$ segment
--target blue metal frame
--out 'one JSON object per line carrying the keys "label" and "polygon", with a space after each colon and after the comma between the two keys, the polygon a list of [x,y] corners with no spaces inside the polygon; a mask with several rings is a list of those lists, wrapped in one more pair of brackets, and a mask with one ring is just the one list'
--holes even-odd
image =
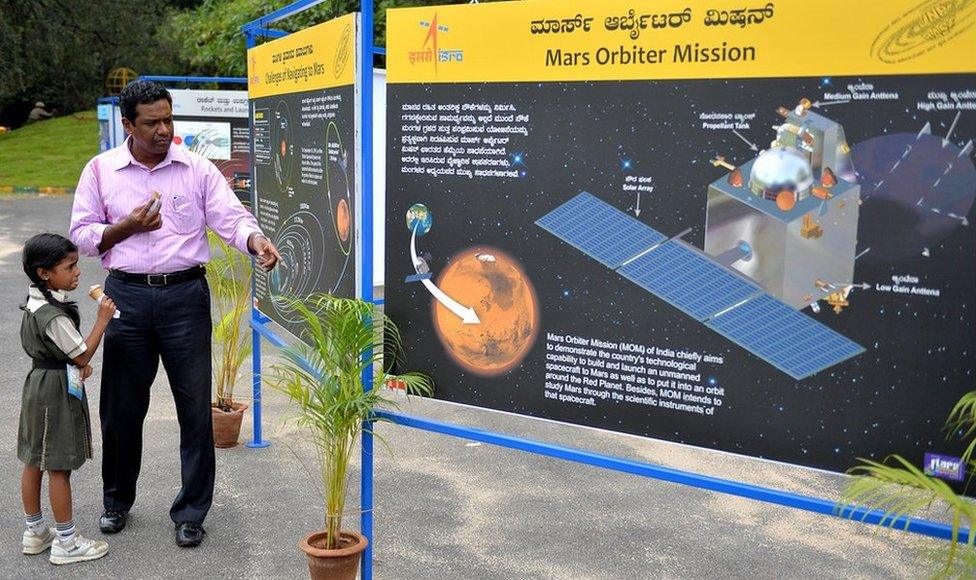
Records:
{"label": "blue metal frame", "polygon": [[[361,275],[360,299],[374,303],[373,282],[373,153],[373,55],[376,50],[374,43],[374,11],[373,0],[360,0],[360,25],[357,55],[359,66],[360,148],[359,152],[361,189],[360,217],[361,229],[360,265]],[[361,532],[369,541],[362,559],[362,580],[372,580],[373,524],[373,488],[374,468],[373,458],[374,442],[372,433],[373,421],[368,421],[364,424],[361,436]],[[370,366],[363,370],[362,378],[365,390],[374,388],[372,370]]]}
{"label": "blue metal frame", "polygon": [[[267,331],[263,333],[258,330],[269,320],[254,307],[252,301],[252,314],[251,318],[252,334],[252,439],[244,444],[250,448],[265,448],[270,446],[270,441],[263,440],[262,392],[261,336],[265,336],[270,342],[279,348],[284,345],[283,341],[272,333]],[[244,34],[247,49],[253,48],[256,44],[257,37],[245,29]],[[250,196],[252,209],[257,207],[255,181],[252,175]],[[254,144],[251,138],[250,145],[250,158],[254,160]],[[252,275],[251,288],[253,297],[255,294],[255,279]],[[253,129],[250,125],[253,117],[249,110],[249,129],[253,136]],[[256,263],[252,257],[252,272]],[[245,85],[248,79],[244,77]]]}
{"label": "blue metal frame", "polygon": [[200,83],[198,84],[208,83],[247,84],[247,79],[244,77],[209,77],[187,76],[148,75],[139,76],[139,79],[157,82],[169,82],[189,84]]}
{"label": "blue metal frame", "polygon": [[326,1],[327,0],[298,0],[290,4],[259,18],[245,24],[241,27],[241,31],[246,35],[250,34],[257,35],[257,30],[264,28],[268,25],[301,12]]}
{"label": "blue metal frame", "polygon": [[[907,531],[941,539],[951,539],[952,527],[946,524],[920,519],[901,517],[893,520],[879,511],[843,506],[837,502],[744,483],[581,450],[524,439],[468,427],[463,427],[399,413],[381,411],[376,414],[378,419],[385,419],[400,425],[554,458],[561,459],[640,476],[813,512],[903,530],[907,527]],[[963,543],[968,541],[969,529],[960,529],[959,540]]]}
{"label": "blue metal frame", "polygon": [[265,28],[254,28],[249,30],[253,36],[261,36],[273,39],[281,38],[289,35],[288,32],[275,29]]}
{"label": "blue metal frame", "polygon": [[[631,474],[861,522],[894,528],[940,539],[951,539],[953,531],[952,526],[927,520],[902,517],[892,519],[880,511],[842,506],[834,501],[694,473],[486,431],[393,412],[381,411],[376,413],[375,420],[384,420],[403,426]],[[374,298],[372,285],[373,233],[372,228],[373,196],[372,166],[373,116],[373,54],[387,54],[385,49],[374,46],[373,18],[374,0],[360,0],[361,14],[358,57],[360,65],[360,140],[359,157],[361,161],[361,253],[359,257],[361,272],[360,298],[378,304],[385,302]],[[370,420],[362,432],[361,531],[370,542],[362,558],[362,580],[372,580],[373,520],[373,438]],[[270,444],[261,441],[260,374],[260,340],[262,336],[279,348],[286,343],[266,324],[271,321],[255,309],[252,311],[255,439],[247,446],[260,447]],[[300,0],[241,27],[250,49],[258,36],[279,38],[288,34],[267,28],[269,24],[300,12],[325,0]],[[967,542],[971,531],[962,528],[958,534],[960,542]],[[365,371],[363,378],[367,388],[373,388],[371,375]],[[252,204],[256,194],[252,188]]]}
{"label": "blue metal frame", "polygon": [[112,109],[112,113],[109,118],[109,137],[108,141],[109,149],[118,145],[115,141],[115,135],[117,127],[115,114],[115,111],[118,107],[119,100],[118,96],[110,96],[108,97],[101,97],[97,99],[97,105],[102,105],[104,104],[111,105]]}

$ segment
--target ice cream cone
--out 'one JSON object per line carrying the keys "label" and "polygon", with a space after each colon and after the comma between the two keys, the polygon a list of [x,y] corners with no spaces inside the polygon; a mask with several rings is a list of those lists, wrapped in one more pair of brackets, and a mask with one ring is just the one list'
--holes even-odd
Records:
{"label": "ice cream cone", "polygon": [[[101,302],[105,297],[104,291],[101,286],[96,284],[91,286],[89,290],[89,296],[97,302]],[[121,315],[121,311],[117,309],[112,318],[118,319]]]}

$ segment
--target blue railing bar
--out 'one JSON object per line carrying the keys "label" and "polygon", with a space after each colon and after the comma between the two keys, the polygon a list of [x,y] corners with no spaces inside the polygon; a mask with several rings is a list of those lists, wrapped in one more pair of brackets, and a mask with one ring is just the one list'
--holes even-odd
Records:
{"label": "blue railing bar", "polygon": [[266,327],[264,323],[259,322],[256,318],[252,318],[250,325],[254,330],[278,348],[283,348],[288,345],[270,329]]}
{"label": "blue railing bar", "polygon": [[[252,320],[251,325],[255,332],[268,339],[272,344],[278,348],[286,348],[287,344],[280,338],[274,334],[272,330]],[[312,366],[305,358],[298,358],[297,361],[306,371],[318,377],[321,377],[321,371]]]}
{"label": "blue railing bar", "polygon": [[242,84],[246,85],[247,81],[246,77],[209,77],[187,76],[146,75],[145,75],[139,77],[140,79],[158,82],[191,83],[221,83]]}
{"label": "blue railing bar", "polygon": [[[727,494],[822,514],[905,530],[906,523],[909,532],[946,540],[952,538],[952,529],[949,525],[927,520],[901,517],[893,521],[881,511],[846,507],[842,510],[837,502],[683,471],[675,469],[524,439],[387,411],[378,411],[375,416],[404,426],[570,461]],[[968,529],[960,529],[959,542],[968,542]]]}
{"label": "blue railing bar", "polygon": [[373,302],[376,305],[380,306],[385,304],[385,299],[373,299],[372,303]]}
{"label": "blue railing bar", "polygon": [[289,35],[290,33],[286,31],[268,28],[254,28],[247,31],[252,35],[257,36],[261,36],[273,39],[282,38]]}
{"label": "blue railing bar", "polygon": [[297,1],[259,18],[245,24],[241,28],[242,32],[247,33],[257,28],[263,28],[270,24],[301,12],[327,0],[297,0]]}
{"label": "blue railing bar", "polygon": [[386,50],[384,47],[380,47],[374,46],[373,49],[373,53],[376,54],[382,55],[386,55]]}

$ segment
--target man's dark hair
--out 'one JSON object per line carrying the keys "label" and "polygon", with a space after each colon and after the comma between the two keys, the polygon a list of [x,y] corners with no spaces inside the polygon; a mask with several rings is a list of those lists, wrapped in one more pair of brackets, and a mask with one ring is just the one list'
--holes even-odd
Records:
{"label": "man's dark hair", "polygon": [[169,91],[160,85],[154,82],[145,80],[136,80],[129,83],[121,92],[119,96],[119,105],[122,116],[134,124],[137,114],[136,107],[140,104],[151,104],[163,99],[167,100],[172,106],[172,99]]}

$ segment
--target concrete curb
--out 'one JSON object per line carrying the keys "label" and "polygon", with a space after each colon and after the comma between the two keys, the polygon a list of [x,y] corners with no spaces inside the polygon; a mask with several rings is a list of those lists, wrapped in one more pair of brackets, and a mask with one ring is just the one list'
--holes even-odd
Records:
{"label": "concrete curb", "polygon": [[24,186],[0,185],[0,194],[36,194],[59,195],[74,194],[76,187],[54,186]]}

